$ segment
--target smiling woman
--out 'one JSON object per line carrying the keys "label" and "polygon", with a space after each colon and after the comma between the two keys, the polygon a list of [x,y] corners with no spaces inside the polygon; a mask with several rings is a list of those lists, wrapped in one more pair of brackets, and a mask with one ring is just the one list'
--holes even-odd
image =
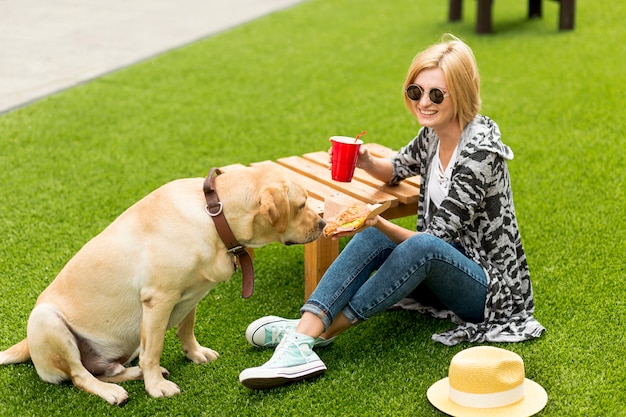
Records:
{"label": "smiling woman", "polygon": [[[368,132],[364,139],[398,150],[419,132],[416,118],[403,108],[404,79],[414,54],[440,38],[442,31],[453,31],[472,48],[480,68],[482,112],[499,123],[503,141],[515,151],[515,159],[509,163],[516,212],[532,277],[537,318],[549,331],[532,343],[494,344],[520,354],[527,366],[527,376],[544,386],[551,398],[541,417],[591,415],[616,416],[626,403],[624,329],[626,325],[626,298],[624,249],[626,204],[623,102],[623,60],[615,58],[621,47],[617,39],[626,39],[626,2],[610,0],[579,2],[579,30],[559,33],[556,29],[559,2],[544,1],[544,19],[526,20],[527,2],[494,2],[494,36],[476,36],[472,7],[466,7],[465,22],[446,23],[447,1],[309,0],[289,9],[221,33],[0,116],[0,294],[0,351],[23,338],[30,309],[38,295],[83,243],[106,227],[119,213],[154,188],[176,177],[205,176],[209,168],[326,150],[329,135]],[[255,250],[256,289],[251,299],[241,299],[241,273],[211,291],[198,306],[197,341],[220,352],[220,360],[198,367],[185,360],[173,331],[167,333],[162,360],[184,394],[157,402],[146,393],[142,382],[122,383],[132,399],[122,410],[113,409],[99,398],[73,388],[60,388],[41,381],[32,365],[0,366],[0,416],[57,415],[88,410],[89,416],[244,415],[440,415],[426,399],[427,388],[447,374],[453,355],[469,343],[451,348],[431,340],[431,335],[456,326],[409,311],[386,311],[343,333],[328,349],[314,348],[329,369],[317,382],[282,387],[260,395],[241,386],[236,378],[242,369],[261,365],[273,352],[248,346],[243,333],[250,322],[267,313],[295,319],[303,302],[303,247],[274,244]],[[64,3],[56,15],[79,0],[47,2],[5,0],[0,7]],[[415,215],[393,221],[414,232]],[[20,33],[49,29],[25,25]],[[160,7],[149,7],[144,12],[157,13]],[[120,2],[98,2],[104,8]],[[459,96],[450,90],[446,102]],[[134,19],[136,31],[144,21]]]}
{"label": "smiling woman", "polygon": [[[326,371],[326,366],[312,348],[327,344],[344,331],[390,308],[408,297],[430,295],[434,302],[420,308],[437,317],[448,317],[459,326],[455,329],[434,335],[434,339],[446,345],[455,345],[462,342],[514,342],[538,338],[546,330],[533,318],[534,302],[531,283],[514,210],[507,161],[513,157],[512,150],[501,142],[499,128],[492,120],[477,113],[480,106],[478,73],[473,53],[467,45],[451,35],[418,54],[412,63],[405,81],[405,104],[422,126],[416,137],[391,158],[373,157],[364,146],[357,165],[379,180],[394,184],[410,176],[421,175],[417,231],[408,230],[379,216],[367,221],[368,228],[356,234],[325,273],[318,286],[301,309],[301,321],[272,318],[255,320],[245,333],[274,335],[280,330],[280,344],[264,342],[264,346],[277,346],[271,360],[259,367],[245,369],[240,375],[240,382],[250,389],[265,389],[318,376]],[[337,236],[354,234],[353,230]]]}
{"label": "smiling woman", "polygon": [[[412,106],[411,110],[416,117],[421,126],[433,128],[438,134],[440,141],[440,154],[444,169],[447,166],[453,152],[456,148],[461,133],[462,127],[458,121],[458,115],[456,114],[452,98],[446,100],[446,97],[450,97],[450,94],[445,93],[448,89],[445,78],[445,74],[441,68],[431,68],[422,70],[416,77],[413,84],[407,87],[406,95],[411,101]],[[429,94],[422,94],[416,101],[409,96],[411,86],[415,86],[422,90],[427,89]],[[416,93],[412,95],[416,98]]]}
{"label": "smiling woman", "polygon": [[[432,47],[415,57],[409,68],[404,85],[406,94],[404,98],[405,106],[419,119],[416,103],[420,102],[421,95],[416,95],[414,84],[419,88],[429,90],[428,96],[432,99],[431,95],[434,91],[421,84],[415,79],[422,73],[425,78],[431,70],[439,70],[429,76],[435,78],[431,80],[438,83],[434,88],[443,89],[444,97],[446,92],[451,98],[455,118],[462,130],[478,113],[481,107],[480,88],[480,79],[473,52],[467,45],[451,35],[446,35],[443,42]],[[432,100],[433,104],[442,104],[446,97],[439,100],[436,96],[437,100]]]}

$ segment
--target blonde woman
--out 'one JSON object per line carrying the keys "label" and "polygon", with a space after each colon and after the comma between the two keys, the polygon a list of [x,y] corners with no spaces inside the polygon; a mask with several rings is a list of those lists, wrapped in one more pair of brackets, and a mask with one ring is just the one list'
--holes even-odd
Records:
{"label": "blonde woman", "polygon": [[513,156],[512,150],[501,141],[499,129],[495,122],[480,114],[480,81],[473,52],[465,43],[449,34],[443,40],[418,54],[411,64],[403,87],[405,105],[422,126],[416,137],[390,159],[373,157],[364,146],[357,165],[381,180],[394,184],[409,176],[421,175],[422,183],[418,212],[417,231],[405,229],[380,217],[368,221],[368,228],[354,236],[325,274],[316,289],[301,309],[300,320],[289,320],[274,316],[263,317],[250,324],[246,332],[247,341],[256,346],[277,347],[272,358],[262,366],[244,370],[240,375],[241,384],[252,389],[264,389],[316,376],[326,371],[326,366],[312,348],[326,345],[345,330],[409,298],[422,300],[410,303],[420,311],[449,319],[458,326],[444,333],[433,335],[433,339],[450,346],[462,342],[521,341],[539,337],[545,330],[533,317],[534,306],[531,282],[516,218],[507,163]]}

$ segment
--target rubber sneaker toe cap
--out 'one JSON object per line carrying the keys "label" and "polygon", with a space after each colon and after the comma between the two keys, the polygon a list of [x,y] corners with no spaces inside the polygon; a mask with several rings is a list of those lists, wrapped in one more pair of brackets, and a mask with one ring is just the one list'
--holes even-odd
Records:
{"label": "rubber sneaker toe cap", "polygon": [[297,324],[298,320],[291,320],[276,316],[266,316],[258,319],[251,323],[246,329],[245,336],[248,342],[255,347],[274,347],[279,343],[280,339],[274,340],[268,340],[267,333],[267,326],[275,325],[278,327],[287,325],[292,323],[294,328]]}

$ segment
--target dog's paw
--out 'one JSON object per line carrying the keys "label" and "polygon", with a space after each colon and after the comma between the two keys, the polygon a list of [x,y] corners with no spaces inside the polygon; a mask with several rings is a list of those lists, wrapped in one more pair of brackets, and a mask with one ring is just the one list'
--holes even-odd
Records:
{"label": "dog's paw", "polygon": [[106,384],[106,389],[98,390],[96,394],[112,405],[124,405],[128,400],[128,394],[126,390],[120,386],[115,384]]}
{"label": "dog's paw", "polygon": [[188,359],[197,364],[207,363],[215,360],[219,358],[219,354],[215,351],[211,349],[202,346],[198,346],[197,348],[192,351],[186,351],[185,354]]}
{"label": "dog's paw", "polygon": [[168,397],[176,395],[180,393],[180,388],[174,383],[170,381],[166,380],[161,380],[160,382],[150,387],[146,386],[146,390],[151,397],[159,398]]}

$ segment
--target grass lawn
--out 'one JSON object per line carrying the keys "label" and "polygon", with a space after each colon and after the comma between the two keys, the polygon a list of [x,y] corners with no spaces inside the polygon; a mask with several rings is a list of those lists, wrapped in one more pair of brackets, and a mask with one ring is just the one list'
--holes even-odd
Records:
{"label": "grass lawn", "polygon": [[[499,346],[515,351],[525,359],[527,376],[545,387],[550,399],[541,416],[626,416],[626,338],[626,231],[624,86],[626,3],[606,0],[577,1],[575,31],[557,32],[558,3],[545,0],[543,20],[526,20],[527,1],[495,1],[493,36],[474,35],[475,1],[465,2],[465,22],[446,23],[447,1],[401,0],[309,0],[299,5],[138,64],[0,116],[0,350],[24,338],[28,315],[37,297],[67,261],[86,242],[134,202],[164,182],[181,177],[202,177],[214,166],[250,162],[327,148],[329,135],[353,135],[367,129],[366,140],[398,148],[413,138],[419,127],[403,106],[400,88],[413,55],[451,31],[473,47],[481,70],[483,113],[496,120],[516,157],[510,164],[517,211],[534,284],[537,318],[548,330],[538,341]],[[183,394],[169,399],[150,399],[140,382],[124,383],[131,401],[119,409],[70,385],[59,387],[40,381],[31,363],[0,367],[0,416],[89,415],[140,416],[284,416],[441,416],[426,400],[426,388],[446,374],[451,357],[469,344],[449,348],[431,341],[430,334],[450,328],[450,324],[404,311],[388,311],[352,329],[319,354],[330,370],[319,379],[263,392],[251,392],[237,383],[240,370],[265,362],[272,351],[250,348],[242,335],[248,323],[266,313],[296,317],[303,298],[303,248],[272,245],[255,252],[256,290],[252,299],[240,299],[240,274],[210,293],[199,305],[196,332],[199,341],[223,355],[217,362],[199,366],[185,360],[173,332],[168,332],[162,361]],[[415,217],[397,221],[414,228]]]}

